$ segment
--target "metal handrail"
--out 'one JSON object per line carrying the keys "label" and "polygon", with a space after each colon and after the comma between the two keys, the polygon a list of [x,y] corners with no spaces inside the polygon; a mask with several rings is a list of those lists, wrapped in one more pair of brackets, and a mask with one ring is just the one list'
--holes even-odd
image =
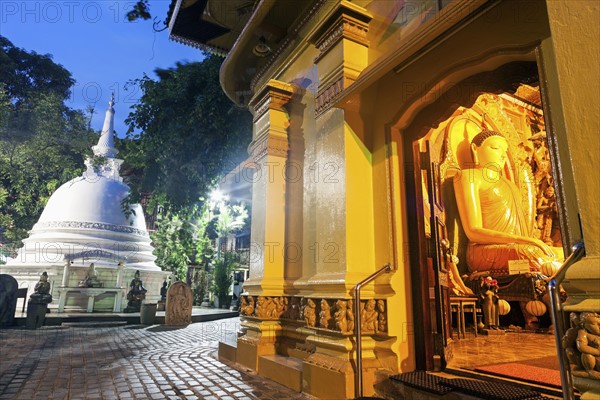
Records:
{"label": "metal handrail", "polygon": [[574,400],[574,395],[572,378],[570,372],[569,362],[565,355],[562,343],[562,336],[565,333],[564,328],[563,319],[561,315],[562,308],[559,296],[559,288],[566,275],[567,270],[575,263],[581,259],[585,253],[585,248],[583,243],[579,242],[572,247],[573,252],[564,262],[555,274],[551,277],[548,285],[548,289],[551,303],[552,317],[554,325],[555,340],[558,353],[561,381],[563,389],[563,400]]}
{"label": "metal handrail", "polygon": [[392,270],[391,264],[387,263],[385,266],[357,284],[354,288],[354,298],[355,331],[356,351],[356,367],[355,384],[356,396],[357,398],[362,397],[363,392],[362,389],[362,343],[361,325],[360,302],[360,291],[362,287],[370,282],[383,273],[391,272]]}

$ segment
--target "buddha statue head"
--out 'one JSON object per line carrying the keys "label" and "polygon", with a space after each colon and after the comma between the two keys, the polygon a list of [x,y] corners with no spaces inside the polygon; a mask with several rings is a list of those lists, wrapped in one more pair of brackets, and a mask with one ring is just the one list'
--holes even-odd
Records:
{"label": "buddha statue head", "polygon": [[490,130],[483,130],[471,139],[471,149],[474,161],[477,166],[492,168],[499,170],[503,168],[507,160],[508,143],[506,139],[501,133]]}

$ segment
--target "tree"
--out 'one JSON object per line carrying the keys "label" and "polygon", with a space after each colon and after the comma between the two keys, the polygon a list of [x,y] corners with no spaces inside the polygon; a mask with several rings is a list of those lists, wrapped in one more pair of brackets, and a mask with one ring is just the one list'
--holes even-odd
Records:
{"label": "tree", "polygon": [[[161,205],[175,210],[196,204],[200,196],[207,192],[221,176],[247,157],[247,147],[251,139],[252,122],[250,112],[236,106],[224,94],[219,83],[218,74],[222,60],[214,56],[208,56],[201,62],[184,64],[178,63],[175,68],[156,70],[159,80],[154,80],[146,76],[136,81],[142,91],[140,102],[134,105],[126,121],[130,126],[127,137],[125,161],[134,172],[129,182],[133,193],[150,193],[161,199]],[[141,133],[133,133],[137,128]]]}
{"label": "tree", "polygon": [[18,107],[35,98],[35,94],[55,95],[61,99],[66,100],[70,93],[70,89],[75,82],[69,71],[62,66],[53,62],[51,55],[40,55],[33,51],[29,52],[23,49],[14,46],[7,38],[0,36],[0,82],[4,83],[4,89],[11,100]]}
{"label": "tree", "polygon": [[190,222],[192,215],[181,213],[173,213],[166,209],[159,215],[157,231],[153,233],[151,237],[155,248],[154,253],[157,256],[156,263],[161,269],[172,272],[180,281],[185,281],[187,269],[194,256],[194,247],[193,226]]}
{"label": "tree", "polygon": [[69,71],[52,61],[50,55],[41,55],[14,47],[8,39],[0,36],[0,242],[17,242],[23,239],[38,219],[49,197],[59,185],[81,174],[84,167],[84,155],[89,152],[95,138],[94,132],[89,129],[87,119],[82,112],[71,109],[65,105],[73,80]]}
{"label": "tree", "polygon": [[218,299],[219,307],[224,308],[229,308],[231,300],[229,293],[231,286],[233,283],[233,272],[239,264],[239,259],[238,255],[232,252],[223,252],[213,263],[213,279],[212,292]]}
{"label": "tree", "polygon": [[131,10],[127,14],[128,21],[134,21],[140,19],[147,20],[151,18],[150,9],[148,0],[138,0],[133,6]]}

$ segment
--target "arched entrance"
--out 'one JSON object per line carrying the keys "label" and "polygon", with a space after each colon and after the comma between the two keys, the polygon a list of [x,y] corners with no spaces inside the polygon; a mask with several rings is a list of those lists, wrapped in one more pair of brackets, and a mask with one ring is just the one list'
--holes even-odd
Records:
{"label": "arched entrance", "polygon": [[[473,257],[457,205],[454,181],[474,163],[471,152],[471,139],[484,129],[502,132],[508,145],[506,166],[499,172],[518,192],[518,208],[522,210],[524,234],[539,239],[550,246],[561,248],[562,244],[554,179],[550,166],[537,63],[533,61],[509,61],[491,71],[476,74],[450,87],[434,101],[420,110],[402,130],[407,207],[409,247],[417,250],[410,253],[410,258],[415,316],[415,345],[425,349],[422,359],[416,363],[422,369],[451,368],[466,369],[508,376],[517,379],[549,384],[551,380],[539,382],[540,369],[555,370],[556,384],[560,385],[555,351],[545,291],[546,277],[552,274],[551,265],[533,267],[527,259],[499,261],[485,271],[476,267],[474,257],[496,257],[493,249]],[[481,327],[484,319],[494,320],[485,306],[486,293],[501,316],[486,329]],[[525,349],[535,349],[535,355],[530,353]]]}

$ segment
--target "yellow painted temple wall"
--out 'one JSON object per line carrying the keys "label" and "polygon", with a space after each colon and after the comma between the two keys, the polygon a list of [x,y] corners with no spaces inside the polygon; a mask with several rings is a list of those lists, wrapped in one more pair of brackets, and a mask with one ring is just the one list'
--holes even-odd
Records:
{"label": "yellow painted temple wall", "polygon": [[[425,7],[411,20],[399,23],[396,7],[402,2],[355,2],[371,14],[368,49],[349,42],[334,48],[315,65],[313,60],[320,52],[306,39],[284,60],[279,60],[271,75],[262,77],[254,92],[260,92],[271,79],[296,86],[296,98],[286,106],[292,135],[301,139],[290,144],[289,160],[303,171],[298,181],[281,183],[279,189],[271,193],[271,204],[285,204],[285,231],[269,226],[255,225],[255,221],[264,220],[271,210],[257,205],[265,202],[264,193],[255,193],[252,238],[255,243],[266,239],[264,230],[279,233],[267,239],[284,244],[291,241],[301,249],[301,257],[285,257],[281,279],[286,281],[282,294],[309,297],[349,298],[354,284],[389,262],[398,269],[363,289],[363,297],[387,298],[388,335],[395,338],[390,348],[397,356],[397,370],[409,371],[415,368],[412,305],[408,257],[402,133],[418,113],[459,82],[477,73],[493,70],[512,61],[536,61],[535,46],[541,43],[549,80],[550,98],[560,98],[561,106],[552,109],[558,142],[568,147],[560,155],[562,163],[572,163],[574,179],[565,178],[566,187],[573,181],[576,198],[570,203],[572,215],[580,211],[588,255],[598,256],[600,249],[600,212],[597,203],[600,192],[598,175],[588,171],[600,171],[598,85],[598,3],[594,1],[547,1],[540,1],[504,2],[486,11],[410,62],[411,42],[424,46],[435,41],[439,26],[451,26],[485,2],[475,1],[459,13],[436,19],[430,8]],[[320,87],[344,63],[347,75],[357,74],[346,84],[347,95],[332,108],[317,116],[315,103]],[[265,279],[267,275],[260,259],[251,269],[251,279]],[[304,31],[313,31],[321,21],[314,19]],[[448,11],[461,2],[453,2],[443,10]],[[330,2],[325,7],[331,11],[336,2]],[[275,225],[282,220],[275,219],[270,222]]]}
{"label": "yellow painted temple wall", "polygon": [[598,67],[600,50],[600,33],[598,21],[600,17],[600,3],[596,1],[574,1],[564,2],[548,0],[547,4],[550,28],[552,33],[553,61],[552,65],[555,69],[549,78],[550,87],[560,98],[561,112],[558,116],[560,121],[559,139],[570,151],[575,188],[571,191],[576,194],[586,248],[587,257],[600,257],[600,208],[597,200],[600,196],[600,175],[589,171],[600,171],[600,71]]}

